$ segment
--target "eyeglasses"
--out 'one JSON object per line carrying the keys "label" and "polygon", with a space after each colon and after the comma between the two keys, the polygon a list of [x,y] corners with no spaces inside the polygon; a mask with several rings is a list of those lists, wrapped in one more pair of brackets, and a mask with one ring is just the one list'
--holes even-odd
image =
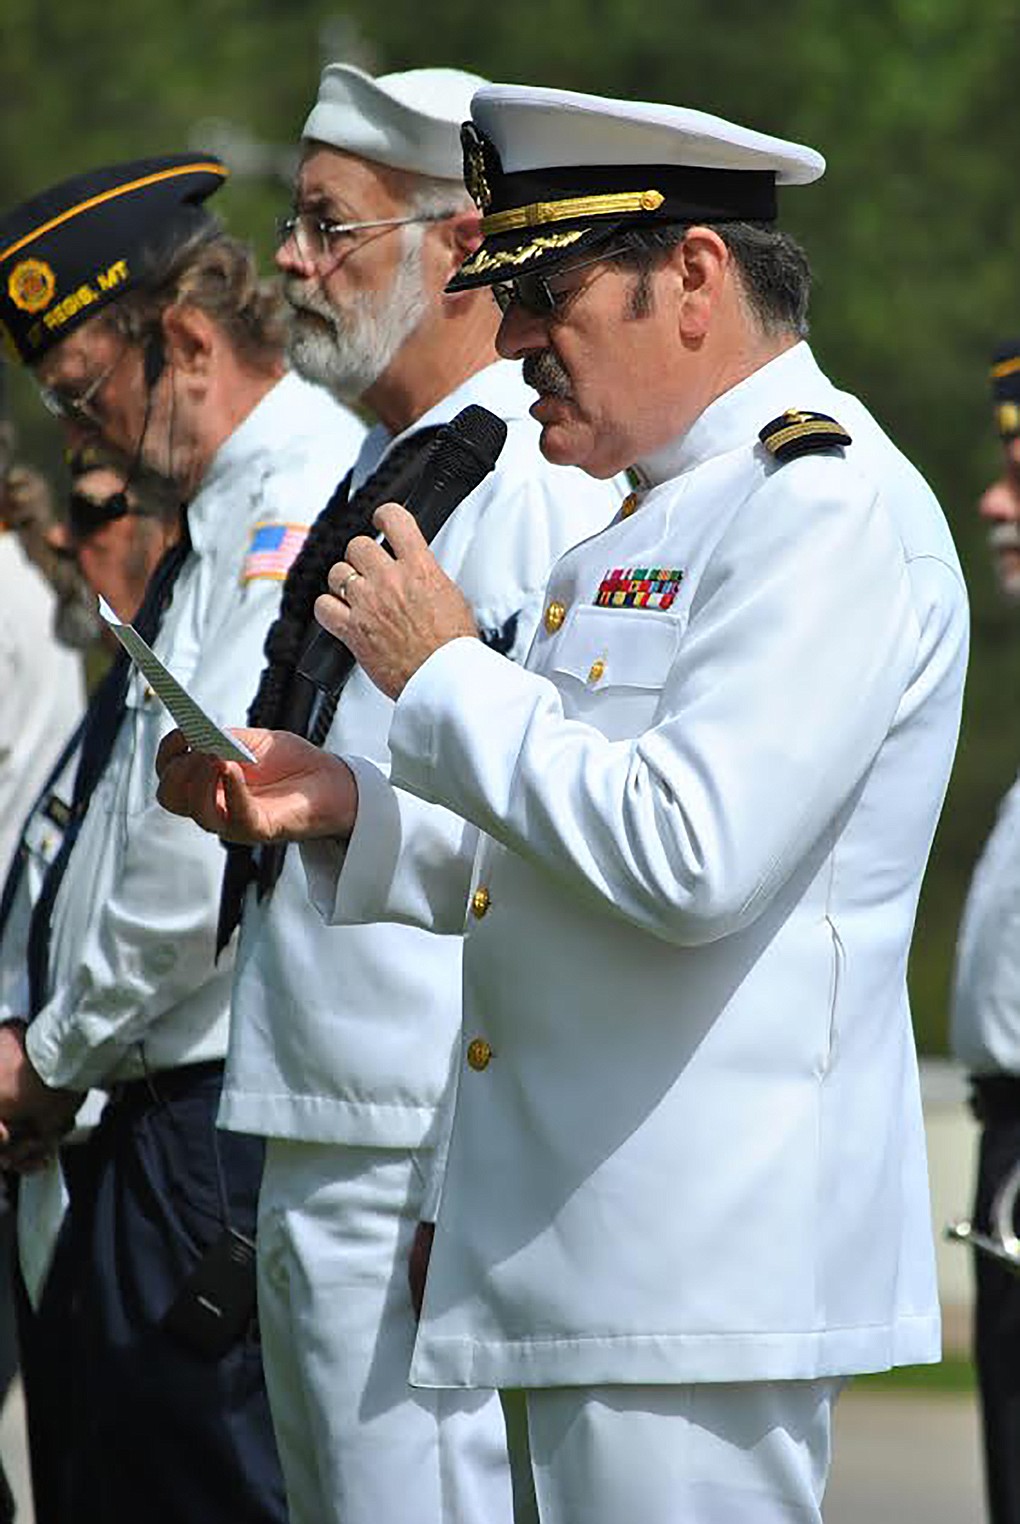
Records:
{"label": "eyeglasses", "polygon": [[57,388],[37,383],[40,397],[47,410],[54,416],[64,421],[84,421],[98,425],[101,419],[96,400],[101,389],[111,377],[128,350],[124,348],[112,363],[79,394],[69,394]]}
{"label": "eyeglasses", "polygon": [[445,220],[454,214],[454,209],[444,211],[393,218],[344,223],[327,221],[309,212],[302,212],[277,220],[276,229],[278,248],[293,238],[300,256],[306,260],[312,261],[331,254],[338,242],[364,230],[390,228],[415,224],[433,223]]}
{"label": "eyeglasses", "polygon": [[556,268],[549,278],[541,275],[526,274],[509,281],[495,283],[489,288],[502,315],[515,303],[530,315],[546,319],[563,313],[569,304],[582,291],[583,285],[565,290],[553,290],[548,279],[557,279],[584,268],[610,260],[622,251],[618,249],[603,250],[592,258],[567,266]]}

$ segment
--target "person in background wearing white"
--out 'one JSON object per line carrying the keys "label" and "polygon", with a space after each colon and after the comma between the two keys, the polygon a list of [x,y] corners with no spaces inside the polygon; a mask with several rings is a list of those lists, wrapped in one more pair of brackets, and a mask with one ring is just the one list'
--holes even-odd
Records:
{"label": "person in background wearing white", "polygon": [[[1002,800],[994,827],[973,874],[959,930],[950,1029],[950,1049],[971,1075],[971,1106],[982,1128],[973,1222],[981,1231],[990,1232],[990,1215],[997,1193],[1020,1163],[1020,777]],[[981,1400],[986,1492],[990,1524],[1020,1524],[1020,1278],[976,1249],[974,1352]],[[977,510],[988,529],[988,542],[999,592],[1020,616],[1020,342],[1002,344],[993,357],[991,376],[996,420],[1003,448],[1003,475],[982,494]]]}

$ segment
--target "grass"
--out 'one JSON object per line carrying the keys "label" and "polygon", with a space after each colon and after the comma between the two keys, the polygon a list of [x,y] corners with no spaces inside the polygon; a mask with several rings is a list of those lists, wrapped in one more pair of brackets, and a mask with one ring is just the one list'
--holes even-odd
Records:
{"label": "grass", "polygon": [[961,1355],[948,1355],[940,1364],[903,1367],[879,1374],[855,1377],[849,1390],[873,1393],[887,1393],[914,1392],[935,1394],[942,1393],[951,1394],[970,1393],[975,1390],[974,1366],[968,1357]]}

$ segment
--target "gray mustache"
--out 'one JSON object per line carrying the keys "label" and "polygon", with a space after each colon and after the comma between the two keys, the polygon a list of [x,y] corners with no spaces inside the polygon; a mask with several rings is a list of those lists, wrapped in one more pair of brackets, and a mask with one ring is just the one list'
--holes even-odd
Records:
{"label": "gray mustache", "polygon": [[1020,550],[1020,524],[1000,523],[992,527],[988,533],[988,542],[992,549],[999,550]]}
{"label": "gray mustache", "polygon": [[295,281],[285,281],[284,286],[284,295],[289,305],[297,315],[307,313],[328,320],[332,320],[332,310],[320,294],[303,290],[301,284]]}
{"label": "gray mustache", "polygon": [[549,349],[529,353],[524,360],[522,366],[522,375],[526,384],[542,394],[569,400],[574,399],[569,376],[555,354]]}

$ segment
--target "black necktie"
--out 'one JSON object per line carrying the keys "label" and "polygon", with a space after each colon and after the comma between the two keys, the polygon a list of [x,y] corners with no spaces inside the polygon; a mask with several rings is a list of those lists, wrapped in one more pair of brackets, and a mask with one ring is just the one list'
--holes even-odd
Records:
{"label": "black necktie", "polygon": [[[371,515],[384,502],[406,500],[419,478],[438,431],[438,426],[418,429],[391,447],[375,470],[352,496],[348,474],[310,531],[309,542],[331,527],[326,568],[344,558],[348,543],[359,534],[376,534]],[[313,612],[314,596],[302,598],[308,609],[297,639],[289,641],[289,675],[276,712],[261,713],[258,696],[249,713],[249,724],[289,730],[322,746],[330,729],[339,697],[319,696],[316,687],[297,671],[301,656],[318,629]],[[260,900],[273,889],[282,869],[286,845],[254,848],[229,844],[222,888],[216,954],[226,946],[241,918],[248,883],[257,881]],[[305,571],[299,554],[288,575],[281,601],[281,609]],[[327,591],[324,572],[313,593]],[[267,652],[274,644],[275,629],[267,639]]]}
{"label": "black necktie", "polygon": [[[30,1018],[37,1014],[48,998],[50,933],[53,906],[92,794],[104,771],[123,720],[132,664],[125,650],[120,649],[90,702],[83,726],[81,750],[74,786],[70,815],[61,846],[47,870],[29,927],[28,956]],[[165,552],[149,581],[133,627],[150,644],[154,640],[177,577],[191,549],[186,522],[182,514],[182,535],[180,541]]]}
{"label": "black necktie", "polygon": [[16,852],[11,861],[0,900],[0,943],[2,941],[27,864],[29,855],[26,838],[31,823],[48,798],[61,774],[80,745],[88,716],[83,716],[67,741],[23,823]]}

